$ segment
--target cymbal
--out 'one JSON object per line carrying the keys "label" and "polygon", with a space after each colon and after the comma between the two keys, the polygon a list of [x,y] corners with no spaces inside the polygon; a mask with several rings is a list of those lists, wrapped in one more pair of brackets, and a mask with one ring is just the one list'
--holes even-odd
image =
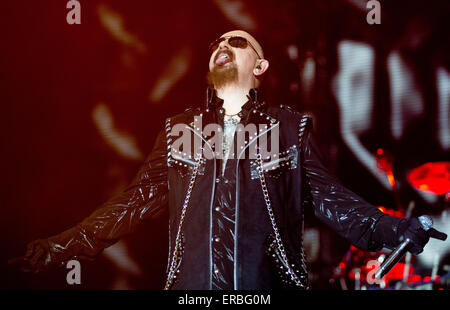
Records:
{"label": "cymbal", "polygon": [[443,195],[450,192],[450,162],[430,162],[422,165],[413,169],[408,175],[408,180],[411,185],[415,188],[419,190],[427,193],[431,193],[437,195]]}

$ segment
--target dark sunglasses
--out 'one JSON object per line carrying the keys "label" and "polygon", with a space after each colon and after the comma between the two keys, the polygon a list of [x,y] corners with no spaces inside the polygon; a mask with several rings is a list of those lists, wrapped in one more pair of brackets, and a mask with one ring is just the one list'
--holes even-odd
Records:
{"label": "dark sunglasses", "polygon": [[212,42],[209,46],[209,51],[211,55],[215,50],[217,50],[221,42],[227,40],[229,45],[235,48],[240,48],[244,49],[248,47],[249,46],[254,50],[258,57],[258,59],[262,59],[261,58],[259,54],[249,41],[245,38],[240,36],[232,36],[228,37],[221,37]]}

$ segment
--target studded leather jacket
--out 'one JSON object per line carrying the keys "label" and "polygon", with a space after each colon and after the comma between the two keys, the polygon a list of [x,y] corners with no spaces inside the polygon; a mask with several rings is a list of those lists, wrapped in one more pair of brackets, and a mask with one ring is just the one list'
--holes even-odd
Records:
{"label": "studded leather jacket", "polygon": [[[313,208],[316,216],[355,246],[365,250],[378,250],[384,246],[392,248],[398,244],[397,230],[401,219],[386,215],[343,186],[322,164],[318,150],[311,133],[312,118],[283,105],[269,106],[259,100],[257,91],[251,89],[241,122],[245,125],[259,124],[255,138],[246,134],[242,149],[237,149],[232,175],[234,179],[233,220],[232,289],[308,289],[308,283],[306,259],[302,244],[304,208]],[[190,109],[166,120],[165,129],[159,133],[153,149],[135,178],[124,192],[111,199],[83,221],[71,229],[47,239],[49,250],[45,259],[46,265],[64,262],[74,257],[93,257],[125,235],[133,232],[138,224],[164,208],[169,209],[169,247],[166,289],[213,289],[214,266],[213,261],[213,245],[214,239],[213,222],[214,204],[220,165],[215,157],[215,150],[207,134],[199,134],[195,119],[201,117],[203,127],[220,121],[221,100],[213,95],[208,97],[207,109]],[[266,137],[269,145],[276,132],[279,139],[279,149],[275,157],[264,157],[258,152],[254,159],[244,153],[254,146],[256,138]],[[176,128],[181,129],[200,141],[202,153],[195,153],[193,149],[175,150],[177,135]]]}

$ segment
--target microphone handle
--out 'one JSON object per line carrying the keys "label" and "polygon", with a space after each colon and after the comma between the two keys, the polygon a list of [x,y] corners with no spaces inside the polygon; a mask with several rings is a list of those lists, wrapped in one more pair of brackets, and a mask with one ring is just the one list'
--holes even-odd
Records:
{"label": "microphone handle", "polygon": [[396,264],[401,260],[406,253],[411,242],[412,241],[408,238],[402,242],[386,259],[380,266],[375,274],[375,278],[378,279],[382,279],[393,267]]}

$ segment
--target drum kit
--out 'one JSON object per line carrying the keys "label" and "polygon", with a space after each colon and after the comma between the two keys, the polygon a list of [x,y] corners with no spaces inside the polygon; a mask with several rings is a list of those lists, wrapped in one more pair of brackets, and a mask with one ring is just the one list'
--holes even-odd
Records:
{"label": "drum kit", "polygon": [[[386,249],[376,252],[366,252],[351,246],[335,268],[330,282],[336,284],[343,290],[390,290],[394,289],[409,290],[445,290],[450,289],[450,265],[446,265],[450,256],[450,245],[441,242],[436,246],[431,248],[431,253],[427,253],[428,242],[423,253],[413,257],[409,252],[386,274],[380,279],[376,278],[376,273],[381,264],[388,259],[391,251]],[[409,171],[407,175],[407,181],[417,191],[438,196],[442,206],[438,220],[441,224],[440,229],[450,229],[450,218],[446,219],[450,203],[450,162],[428,162]],[[386,175],[393,190],[395,199],[399,204],[398,186],[393,173],[391,157],[385,154],[380,148],[377,152],[377,165]],[[410,217],[415,204],[412,200],[406,209],[399,205],[396,210],[379,207],[382,212],[394,216],[405,218]],[[432,257],[431,272],[421,264],[421,255],[427,255]],[[437,274],[439,269],[442,275]],[[445,256],[447,261],[442,260]],[[446,254],[444,250],[448,250]]]}

